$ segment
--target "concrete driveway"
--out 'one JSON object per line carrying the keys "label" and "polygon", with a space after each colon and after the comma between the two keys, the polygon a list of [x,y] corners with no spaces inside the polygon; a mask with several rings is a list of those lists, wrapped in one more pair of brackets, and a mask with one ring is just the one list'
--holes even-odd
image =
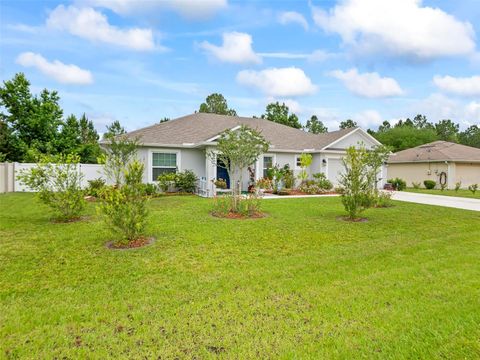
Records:
{"label": "concrete driveway", "polygon": [[440,206],[456,208],[468,210],[480,211],[480,200],[476,199],[457,197],[446,196],[440,195],[435,195],[418,193],[402,192],[394,192],[392,198],[394,200],[423,204]]}

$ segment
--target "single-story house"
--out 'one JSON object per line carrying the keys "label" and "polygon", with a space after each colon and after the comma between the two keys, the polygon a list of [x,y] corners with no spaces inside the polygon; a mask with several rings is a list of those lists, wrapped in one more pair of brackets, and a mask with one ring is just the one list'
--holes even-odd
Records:
{"label": "single-story house", "polygon": [[448,189],[454,189],[457,182],[461,182],[461,187],[465,188],[473,184],[480,184],[480,149],[450,142],[444,141],[437,141],[401,151],[391,155],[388,161],[388,178],[401,178],[407,182],[407,186],[412,186],[413,182],[423,184],[423,180],[432,180],[436,181],[438,185],[442,183],[446,184]]}
{"label": "single-story house", "polygon": [[[312,134],[267,120],[259,118],[251,118],[219,115],[206,113],[196,113],[189,115],[130,132],[126,136],[139,139],[140,145],[138,156],[145,164],[144,182],[155,182],[159,175],[166,172],[184,171],[188,169],[194,171],[200,180],[200,191],[206,196],[212,196],[215,192],[214,180],[220,178],[228,180],[226,171],[207,155],[207,151],[215,151],[216,141],[222,132],[228,129],[235,129],[242,125],[246,125],[261,132],[270,145],[269,151],[261,156],[253,166],[256,180],[265,176],[267,169],[277,164],[282,167],[287,163],[297,176],[300,170],[299,156],[303,153],[311,153],[314,161],[308,170],[310,174],[323,172],[331,182],[338,185],[338,177],[343,168],[342,158],[347,147],[363,143],[368,149],[380,143],[361,128],[351,128],[323,134]],[[246,189],[248,185],[248,175],[244,174],[242,188]]]}

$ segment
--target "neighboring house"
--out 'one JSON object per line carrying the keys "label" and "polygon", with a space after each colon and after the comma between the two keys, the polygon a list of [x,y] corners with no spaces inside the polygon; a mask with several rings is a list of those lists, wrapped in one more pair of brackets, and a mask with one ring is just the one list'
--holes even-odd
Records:
{"label": "neighboring house", "polygon": [[434,180],[438,184],[445,183],[449,189],[454,188],[457,182],[461,182],[462,189],[476,183],[480,184],[480,149],[454,143],[443,141],[436,141],[431,143],[426,144],[413,148],[404,150],[391,155],[388,161],[388,178],[402,178],[407,182],[407,186],[412,186],[412,182],[421,183],[423,187],[423,180]]}
{"label": "neighboring house", "polygon": [[[200,179],[201,193],[207,196],[212,196],[215,192],[214,180],[220,178],[226,179],[228,175],[224,169],[207,155],[207,151],[215,151],[216,141],[222,132],[228,129],[235,129],[243,125],[259,130],[270,144],[270,149],[253,164],[256,180],[264,177],[267,169],[277,164],[282,167],[287,163],[297,176],[300,170],[299,156],[303,153],[311,153],[314,161],[308,170],[310,174],[321,172],[325,173],[334,184],[338,184],[338,177],[343,168],[342,159],[346,148],[362,143],[369,148],[380,143],[361,128],[353,128],[318,135],[309,133],[267,120],[258,118],[250,118],[202,113],[196,113],[127,133],[129,137],[138,138],[140,142],[139,158],[146,164],[146,170],[144,176],[144,182],[154,182],[161,173],[189,170],[193,170]],[[242,188],[247,189],[249,176],[246,172],[243,176],[244,181]]]}

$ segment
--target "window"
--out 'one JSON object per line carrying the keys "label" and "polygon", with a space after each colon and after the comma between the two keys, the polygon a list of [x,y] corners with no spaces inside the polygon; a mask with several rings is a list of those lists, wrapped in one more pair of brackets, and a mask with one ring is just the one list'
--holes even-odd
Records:
{"label": "window", "polygon": [[297,168],[301,168],[301,155],[296,155],[296,166]]}
{"label": "window", "polygon": [[273,156],[264,156],[263,161],[263,177],[266,178],[268,174],[268,169],[272,168],[273,166]]}
{"label": "window", "polygon": [[175,173],[177,169],[177,153],[152,153],[152,181],[156,181],[159,175],[166,173]]}

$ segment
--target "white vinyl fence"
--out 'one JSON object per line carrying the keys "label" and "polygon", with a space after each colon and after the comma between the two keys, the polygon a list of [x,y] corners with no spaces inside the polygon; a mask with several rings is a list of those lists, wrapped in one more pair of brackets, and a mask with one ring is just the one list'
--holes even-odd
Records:
{"label": "white vinyl fence", "polygon": [[[23,186],[17,178],[21,171],[31,169],[37,165],[33,163],[0,163],[0,193],[11,192],[29,192],[32,190],[27,187]],[[88,187],[88,180],[100,178],[104,179],[109,185],[112,181],[108,181],[103,171],[103,165],[93,164],[79,164],[78,168],[83,174],[82,187]]]}

